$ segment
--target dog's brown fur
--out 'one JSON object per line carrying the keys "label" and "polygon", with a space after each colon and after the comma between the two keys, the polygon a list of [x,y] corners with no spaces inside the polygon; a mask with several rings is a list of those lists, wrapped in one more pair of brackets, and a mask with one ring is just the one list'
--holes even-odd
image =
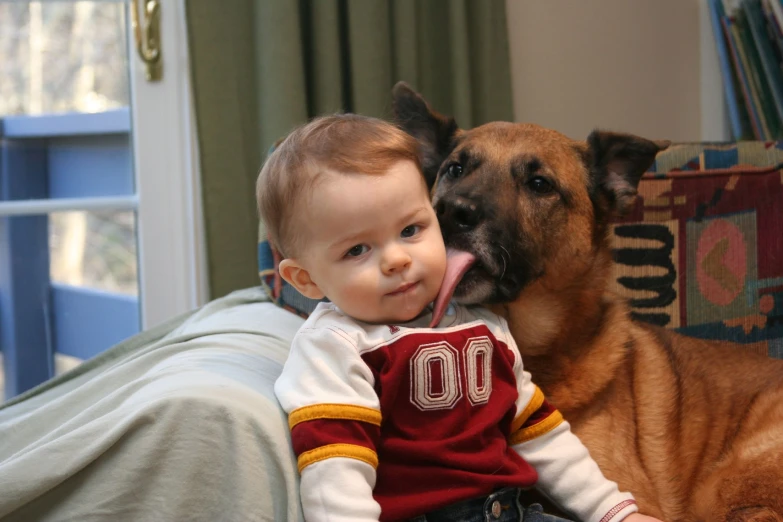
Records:
{"label": "dog's brown fur", "polygon": [[459,129],[452,119],[437,114],[411,88],[399,83],[394,90],[395,115],[402,126],[420,140],[424,165],[447,245],[474,252],[479,260],[458,286],[456,297],[465,303],[483,302],[507,318],[528,369],[551,402],[559,408],[607,476],[635,495],[642,512],[670,522],[783,521],[783,362],[755,356],[728,344],[707,342],[632,321],[625,303],[608,291],[612,262],[608,236],[608,218],[632,204],[639,179],[665,144],[632,136],[595,131],[585,142],[574,141],[557,132],[534,125],[495,122],[468,130]]}

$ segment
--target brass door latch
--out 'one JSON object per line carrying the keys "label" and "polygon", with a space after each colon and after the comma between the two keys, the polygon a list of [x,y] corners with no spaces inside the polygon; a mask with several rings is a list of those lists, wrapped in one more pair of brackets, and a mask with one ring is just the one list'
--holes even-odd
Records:
{"label": "brass door latch", "polygon": [[[160,81],[162,77],[162,69],[160,27],[160,0],[132,0],[130,7],[132,26],[137,51],[139,56],[146,66],[146,77],[148,81]],[[143,3],[143,20],[139,18],[139,3]]]}

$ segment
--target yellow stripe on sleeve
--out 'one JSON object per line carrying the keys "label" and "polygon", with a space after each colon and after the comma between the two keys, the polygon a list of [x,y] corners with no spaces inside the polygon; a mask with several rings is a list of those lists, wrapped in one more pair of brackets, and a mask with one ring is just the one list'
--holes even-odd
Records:
{"label": "yellow stripe on sleeve", "polygon": [[551,431],[563,422],[563,416],[559,411],[555,410],[547,417],[540,422],[529,427],[520,430],[512,434],[510,438],[510,444],[513,445],[519,444],[539,437]]}
{"label": "yellow stripe on sleeve", "polygon": [[343,444],[332,444],[316,448],[303,453],[298,458],[298,468],[300,473],[309,465],[329,458],[340,457],[344,457],[351,458],[365,462],[375,468],[378,466],[378,458],[376,452],[366,447],[350,444]]}
{"label": "yellow stripe on sleeve", "polygon": [[366,407],[344,404],[316,404],[295,409],[288,415],[289,429],[293,429],[299,423],[311,420],[322,419],[351,420],[359,421],[381,426],[381,415],[380,411]]}
{"label": "yellow stripe on sleeve", "polygon": [[535,411],[536,411],[544,404],[544,395],[538,386],[535,386],[535,390],[533,395],[529,402],[522,412],[513,420],[511,427],[511,433],[515,434]]}

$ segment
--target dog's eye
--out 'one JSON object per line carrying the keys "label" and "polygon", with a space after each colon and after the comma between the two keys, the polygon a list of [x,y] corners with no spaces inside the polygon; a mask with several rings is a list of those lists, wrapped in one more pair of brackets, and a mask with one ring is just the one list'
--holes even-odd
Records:
{"label": "dog's eye", "polygon": [[446,172],[447,176],[453,179],[456,179],[462,176],[463,172],[463,167],[457,163],[453,163],[448,167]]}
{"label": "dog's eye", "polygon": [[553,185],[543,177],[538,176],[531,179],[528,184],[532,191],[538,194],[547,194],[553,191],[554,189]]}

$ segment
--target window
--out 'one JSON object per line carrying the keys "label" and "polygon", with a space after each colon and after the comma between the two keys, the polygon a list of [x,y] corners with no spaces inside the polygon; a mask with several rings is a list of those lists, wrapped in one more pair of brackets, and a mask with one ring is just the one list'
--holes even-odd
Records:
{"label": "window", "polygon": [[139,331],[199,305],[205,297],[198,187],[187,68],[166,67],[166,63],[187,63],[184,29],[184,1],[166,2],[160,19],[164,74],[162,80],[151,85],[129,39],[129,4],[121,1],[0,1],[0,259],[0,348],[3,354],[6,398],[15,395]]}

